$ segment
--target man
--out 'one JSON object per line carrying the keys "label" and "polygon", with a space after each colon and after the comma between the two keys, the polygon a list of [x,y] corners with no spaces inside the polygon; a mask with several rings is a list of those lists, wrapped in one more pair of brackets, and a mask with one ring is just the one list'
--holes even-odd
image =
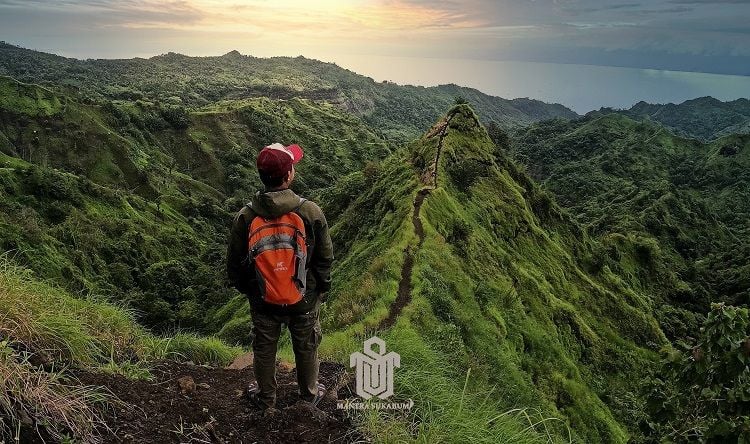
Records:
{"label": "man", "polygon": [[[295,165],[303,156],[303,150],[297,145],[286,146],[275,143],[262,149],[257,158],[257,168],[265,189],[256,193],[249,204],[242,208],[234,219],[229,242],[227,268],[230,281],[234,287],[248,296],[251,308],[255,382],[248,389],[249,398],[259,407],[265,410],[274,408],[276,400],[276,352],[282,326],[286,325],[290,331],[295,358],[300,397],[316,405],[325,393],[325,387],[318,383],[319,364],[317,351],[322,335],[319,319],[319,307],[330,287],[330,272],[333,259],[332,244],[326,219],[321,209],[313,202],[301,198],[289,188],[295,177]],[[282,282],[272,282],[278,274],[288,273]],[[303,230],[291,226],[296,221],[305,226]],[[263,229],[274,232],[263,237]]]}

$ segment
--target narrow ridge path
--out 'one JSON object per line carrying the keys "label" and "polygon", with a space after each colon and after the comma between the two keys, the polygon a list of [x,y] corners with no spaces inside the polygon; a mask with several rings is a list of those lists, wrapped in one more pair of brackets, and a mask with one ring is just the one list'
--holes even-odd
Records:
{"label": "narrow ridge path", "polygon": [[[411,300],[411,292],[412,288],[411,279],[414,262],[414,253],[408,245],[404,251],[404,259],[396,298],[390,307],[388,316],[381,322],[380,327],[384,329],[389,328],[393,325],[403,309]],[[416,235],[418,236],[417,250],[421,247],[424,240],[424,232],[423,227],[419,213],[421,206],[426,196],[430,192],[430,188],[425,187],[418,192],[413,205],[412,221]]]}
{"label": "narrow ridge path", "polygon": [[452,116],[449,115],[439,133],[438,145],[435,158],[432,167],[431,177],[433,184],[432,186],[427,185],[418,191],[413,203],[412,222],[414,231],[418,238],[418,242],[414,251],[408,246],[404,249],[404,261],[402,267],[396,298],[390,307],[388,316],[382,320],[379,326],[382,330],[392,327],[403,309],[406,306],[411,302],[411,296],[412,286],[411,281],[414,263],[414,258],[417,251],[421,248],[425,238],[423,226],[420,216],[420,209],[425,199],[430,192],[437,187],[438,163],[444,139]]}

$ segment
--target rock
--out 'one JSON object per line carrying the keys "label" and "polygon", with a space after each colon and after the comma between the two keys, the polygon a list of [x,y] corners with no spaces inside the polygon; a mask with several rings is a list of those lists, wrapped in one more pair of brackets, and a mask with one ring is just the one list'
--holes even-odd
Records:
{"label": "rock", "polygon": [[181,376],[177,381],[182,394],[187,395],[193,393],[196,389],[196,384],[194,380],[191,376]]}
{"label": "rock", "polygon": [[51,365],[54,361],[53,357],[43,350],[39,350],[32,353],[28,356],[28,362],[32,365],[38,367],[47,367]]}
{"label": "rock", "polygon": [[210,385],[206,383],[198,383],[197,386],[198,388],[205,389],[210,389]]}
{"label": "rock", "polygon": [[253,365],[253,352],[249,352],[240,355],[236,357],[230,365],[225,368],[232,370],[242,370],[249,367]]}

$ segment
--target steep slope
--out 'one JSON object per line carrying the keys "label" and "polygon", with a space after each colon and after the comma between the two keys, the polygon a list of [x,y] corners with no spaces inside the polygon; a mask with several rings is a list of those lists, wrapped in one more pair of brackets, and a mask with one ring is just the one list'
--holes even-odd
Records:
{"label": "steep slope", "polygon": [[472,104],[485,122],[495,121],[507,127],[527,124],[539,120],[555,117],[574,118],[576,114],[563,106],[527,99],[508,100],[484,94],[474,89],[450,85],[426,88],[375,82],[369,78],[331,64],[300,57],[254,58],[234,51],[219,57],[192,57],[171,53],[146,59],[108,60],[75,60],[0,43],[0,75],[5,74],[26,82],[43,83],[78,91],[84,96],[99,101],[103,99],[146,100],[191,107],[202,106],[221,100],[266,97],[277,99],[304,98],[329,102],[364,119],[391,140],[401,143],[416,137],[452,104],[456,96],[461,96]]}
{"label": "steep slope", "polygon": [[624,442],[637,435],[643,399],[638,395],[638,383],[655,359],[654,350],[666,341],[651,313],[653,300],[637,292],[605,266],[597,269],[588,265],[596,244],[493,144],[471,108],[459,104],[421,138],[380,163],[348,177],[326,194],[329,218],[339,257],[329,304],[324,314],[324,326],[329,332],[322,344],[323,354],[342,361],[373,333],[386,340],[388,349],[401,354],[401,367],[396,373],[396,397],[414,399],[416,405],[407,420],[420,425],[417,429],[408,428],[387,413],[379,416],[391,426],[376,423],[390,439],[415,435],[423,440],[461,439],[467,442],[504,442],[522,439],[513,422],[519,412],[531,415],[536,438],[580,442]]}
{"label": "steep slope", "polygon": [[[514,156],[582,223],[612,246],[627,246],[636,250],[639,261],[649,272],[640,274],[638,281],[643,282],[648,291],[692,312],[706,312],[711,301],[745,303],[749,298],[750,228],[750,136],[729,135],[708,144],[675,136],[657,124],[635,121],[617,114],[589,117],[568,123],[559,121],[536,125],[519,134],[512,150]],[[685,336],[698,326],[690,313],[673,312],[672,306],[665,306],[659,318],[672,336]],[[619,261],[624,275],[636,275],[635,270],[625,261]]]}
{"label": "steep slope", "polygon": [[116,101],[101,105],[82,103],[73,95],[63,95],[35,85],[25,84],[0,76],[0,252],[11,252],[13,260],[72,291],[104,295],[138,310],[140,320],[151,328],[170,329],[177,326],[215,332],[223,325],[211,325],[205,315],[217,310],[236,293],[226,288],[224,262],[228,219],[260,186],[255,169],[255,156],[261,147],[273,140],[301,143],[306,149],[305,161],[300,167],[296,190],[312,196],[342,176],[390,153],[390,147],[356,118],[329,105],[298,99],[280,101],[263,98],[214,104],[192,112],[145,102]]}
{"label": "steep slope", "polygon": [[332,106],[301,99],[273,100],[265,98],[217,103],[189,112],[183,108],[140,101],[107,101],[100,105],[83,103],[77,95],[59,94],[39,86],[21,83],[9,77],[0,77],[0,152],[34,163],[58,168],[87,177],[100,184],[126,187],[147,198],[166,193],[185,195],[186,182],[196,179],[219,193],[231,195],[240,190],[245,195],[260,184],[254,174],[254,158],[257,151],[270,140],[290,140],[306,147],[306,161],[299,170],[315,182],[307,184],[303,175],[299,186],[311,191],[328,185],[337,177],[362,167],[366,161],[383,157],[389,152],[388,145],[355,117],[341,112]]}
{"label": "steep slope", "polygon": [[[645,119],[660,123],[679,135],[685,137],[696,138],[703,141],[710,141],[732,134],[750,134],[750,100],[745,98],[732,101],[724,102],[711,97],[702,97],[683,102],[679,104],[651,104],[641,101],[629,109],[618,112],[634,119]],[[612,110],[604,109],[599,112],[611,112]]]}

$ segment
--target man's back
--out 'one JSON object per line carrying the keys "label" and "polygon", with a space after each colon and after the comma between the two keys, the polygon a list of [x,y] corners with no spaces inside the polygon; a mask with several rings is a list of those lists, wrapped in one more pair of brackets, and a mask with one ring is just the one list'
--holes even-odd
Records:
{"label": "man's back", "polygon": [[[306,312],[313,308],[320,294],[327,292],[330,287],[330,274],[333,257],[333,249],[325,216],[317,204],[311,201],[305,200],[301,203],[300,197],[289,188],[283,190],[258,192],[253,197],[251,202],[240,210],[233,221],[227,258],[228,275],[233,286],[248,296],[253,307],[261,312],[294,313]],[[308,246],[307,285],[305,298],[299,303],[292,306],[282,307],[264,303],[260,297],[259,288],[255,275],[249,271],[246,262],[248,251],[248,228],[254,217],[275,218],[291,211],[296,211],[305,223],[306,242]]]}

